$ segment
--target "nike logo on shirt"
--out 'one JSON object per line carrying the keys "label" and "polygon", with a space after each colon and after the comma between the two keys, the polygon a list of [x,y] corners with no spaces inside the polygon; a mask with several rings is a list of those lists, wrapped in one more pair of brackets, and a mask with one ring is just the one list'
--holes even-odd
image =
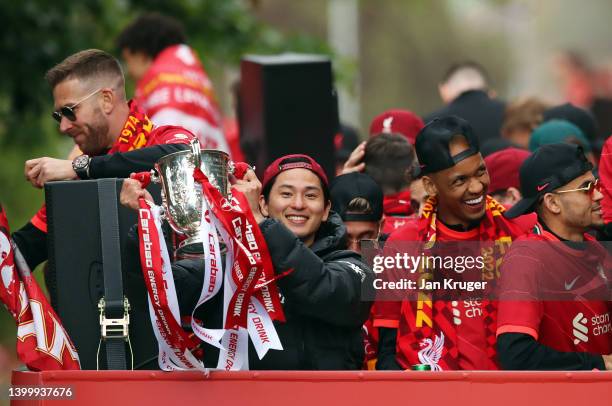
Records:
{"label": "nike logo on shirt", "polygon": [[572,289],[576,282],[580,277],[581,276],[578,276],[572,280],[569,284],[566,281],[565,284],[565,289],[569,291],[570,290]]}

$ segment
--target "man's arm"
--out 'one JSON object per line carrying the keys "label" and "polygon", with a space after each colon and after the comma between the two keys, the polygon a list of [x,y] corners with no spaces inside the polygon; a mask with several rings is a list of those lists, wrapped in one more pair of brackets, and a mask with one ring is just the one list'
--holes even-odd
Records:
{"label": "man's arm", "polygon": [[89,172],[90,178],[95,179],[112,177],[125,178],[129,177],[132,172],[139,172],[151,170],[156,162],[163,157],[169,154],[189,149],[189,144],[160,144],[128,152],[111,154],[92,157]]}
{"label": "man's arm", "polygon": [[[89,178],[93,179],[114,177],[123,178],[129,177],[130,173],[150,170],[159,159],[168,154],[188,149],[188,144],[160,144],[128,152],[110,154],[92,157],[89,168]],[[25,176],[35,187],[42,188],[46,182],[52,181],[77,179],[77,175],[72,168],[72,161],[47,157],[43,157],[26,161],[25,168]]]}
{"label": "man's arm", "polygon": [[12,238],[18,247],[30,269],[33,270],[41,263],[47,260],[47,234],[36,227],[29,221],[27,224],[18,230],[12,233]]}
{"label": "man's arm", "polygon": [[[533,337],[527,334],[519,333],[503,333],[498,336],[497,341],[497,346],[500,363],[503,369],[508,370],[591,370],[596,369],[603,370],[610,369],[612,362],[610,355],[606,356],[583,352],[560,352],[537,342]],[[605,357],[609,358],[607,363]]]}
{"label": "man's arm", "polygon": [[397,328],[379,327],[379,336],[378,353],[376,365],[376,370],[402,370],[401,366],[397,363],[396,358],[397,334]]}
{"label": "man's arm", "polygon": [[373,273],[367,266],[360,261],[357,254],[326,262],[319,257],[278,220],[268,219],[259,224],[262,232],[267,243],[276,274],[292,269],[291,273],[277,281],[283,293],[288,300],[292,302],[295,310],[299,313],[341,326],[360,326],[367,319],[371,303],[361,300],[362,287],[372,283]]}

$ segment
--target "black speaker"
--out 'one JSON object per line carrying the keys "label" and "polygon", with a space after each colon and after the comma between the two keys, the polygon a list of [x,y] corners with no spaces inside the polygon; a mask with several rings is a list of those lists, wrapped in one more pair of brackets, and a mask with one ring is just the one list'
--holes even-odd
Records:
{"label": "black speaker", "polygon": [[[96,369],[97,351],[101,333],[99,322],[98,302],[104,293],[104,279],[102,271],[102,255],[100,235],[100,222],[97,180],[49,182],[45,185],[48,225],[48,241],[49,261],[45,278],[52,304],[78,351],[82,369]],[[122,206],[117,202],[118,208],[121,252],[116,253],[122,257],[123,288],[131,306],[129,331],[135,369],[158,369],[157,363],[158,347],[149,319],[146,288],[138,270],[129,270],[128,252],[125,248],[129,229],[137,223],[137,213]],[[160,194],[159,187],[153,186],[149,188],[158,203]],[[105,353],[100,353],[100,369],[106,369]],[[117,198],[121,189],[123,179],[116,179]],[[129,369],[131,361],[128,355],[127,362]]]}
{"label": "black speaker", "polygon": [[337,100],[333,86],[333,78],[331,62],[328,57],[316,55],[285,54],[274,56],[246,56],[241,63],[241,75],[239,99],[239,112],[241,145],[249,163],[255,164],[260,180],[267,165],[277,158],[286,154],[299,153],[310,155],[321,164],[330,178],[334,175],[335,167],[333,138],[338,129],[338,113]]}

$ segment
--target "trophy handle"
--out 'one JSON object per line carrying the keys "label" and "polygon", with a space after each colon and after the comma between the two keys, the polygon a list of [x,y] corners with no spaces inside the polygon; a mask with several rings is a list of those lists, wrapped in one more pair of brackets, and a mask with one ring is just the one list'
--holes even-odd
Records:
{"label": "trophy handle", "polygon": [[236,169],[234,161],[230,160],[228,162],[228,175],[230,174],[234,174]]}
{"label": "trophy handle", "polygon": [[158,171],[155,169],[151,169],[150,172],[150,178],[152,183],[159,184],[161,183],[161,178],[159,175]]}
{"label": "trophy handle", "polygon": [[194,160],[195,168],[200,168],[201,166],[201,149],[199,141],[196,137],[190,143],[191,150],[194,157]]}
{"label": "trophy handle", "polygon": [[164,205],[162,204],[160,207],[160,213],[159,211],[160,216],[160,220],[164,221],[168,221],[168,218],[166,210]]}

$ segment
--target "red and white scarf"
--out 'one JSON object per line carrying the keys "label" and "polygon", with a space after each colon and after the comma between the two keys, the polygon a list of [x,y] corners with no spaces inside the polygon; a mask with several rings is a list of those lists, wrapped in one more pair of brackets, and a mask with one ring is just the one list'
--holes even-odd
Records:
{"label": "red and white scarf", "polygon": [[[224,326],[221,330],[207,328],[191,317],[191,326],[197,338],[220,349],[219,361],[216,369],[227,370],[248,370],[248,342],[249,336],[260,359],[271,349],[282,350],[282,345],[274,327],[273,320],[284,321],[284,315],[277,288],[274,282],[279,276],[274,275],[271,259],[266,245],[245,197],[239,192],[233,189],[231,199],[224,198],[200,170],[196,169],[193,177],[202,186],[203,200],[201,231],[203,238],[205,265],[202,290],[197,304],[193,311],[216,295],[224,282]],[[149,296],[151,319],[160,347],[160,367],[165,370],[182,369],[205,369],[202,363],[192,358],[197,352],[197,342],[182,329],[179,322],[180,318],[170,264],[164,240],[159,232],[159,208],[153,207],[141,199],[139,217],[141,259]],[[225,267],[222,266],[218,234],[227,248]],[[155,232],[151,231],[154,224]]]}
{"label": "red and white scarf", "polygon": [[161,230],[160,208],[156,206],[149,207],[149,205],[144,199],[140,199],[139,219],[138,228],[140,244],[140,255],[143,274],[148,293],[149,311],[153,328],[159,347],[159,367],[165,371],[199,369],[205,371],[205,366],[194,356],[199,342],[182,329],[180,322],[180,315],[178,303],[170,261]]}
{"label": "red and white scarf", "polygon": [[52,370],[76,370],[80,369],[79,357],[75,348],[56,313],[48,302],[41,289],[38,285],[19,250],[10,238],[10,230],[4,210],[0,204],[0,299],[17,323],[17,352],[21,361],[25,363],[29,369],[37,371]]}

